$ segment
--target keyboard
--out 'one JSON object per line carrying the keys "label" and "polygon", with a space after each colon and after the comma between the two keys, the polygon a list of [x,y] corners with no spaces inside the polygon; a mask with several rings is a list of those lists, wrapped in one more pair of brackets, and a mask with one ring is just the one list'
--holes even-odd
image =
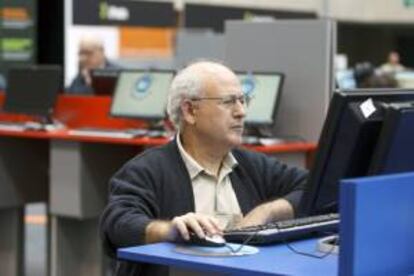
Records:
{"label": "keyboard", "polygon": [[227,242],[243,243],[250,239],[246,244],[269,244],[303,238],[319,233],[326,234],[331,234],[338,231],[339,219],[339,214],[325,214],[321,215],[299,218],[274,222],[263,225],[249,226],[249,227],[229,229],[224,232],[224,237]]}
{"label": "keyboard", "polygon": [[128,131],[124,130],[111,129],[97,128],[88,128],[84,127],[86,128],[72,129],[67,132],[71,135],[86,136],[100,137],[119,138],[124,138],[129,139],[134,137],[137,135],[134,133],[129,133]]}

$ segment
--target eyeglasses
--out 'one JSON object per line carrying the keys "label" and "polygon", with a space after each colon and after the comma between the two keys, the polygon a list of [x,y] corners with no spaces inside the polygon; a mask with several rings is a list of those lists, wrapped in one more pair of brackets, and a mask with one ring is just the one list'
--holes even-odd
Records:
{"label": "eyeglasses", "polygon": [[219,102],[222,105],[230,108],[236,106],[237,102],[239,102],[243,105],[247,107],[249,104],[252,98],[251,96],[243,95],[226,95],[228,96],[218,97],[196,97],[189,99],[193,101],[210,100],[215,100]]}

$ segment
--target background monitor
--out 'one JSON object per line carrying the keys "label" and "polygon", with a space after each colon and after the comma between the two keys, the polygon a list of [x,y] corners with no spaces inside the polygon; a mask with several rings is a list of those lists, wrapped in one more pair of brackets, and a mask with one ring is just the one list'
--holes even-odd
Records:
{"label": "background monitor", "polygon": [[125,117],[143,119],[164,119],[166,112],[167,97],[170,85],[174,75],[174,71],[170,70],[153,70],[149,71],[141,70],[131,70],[120,72],[116,86],[114,95],[112,100],[111,111],[111,116]]}
{"label": "background monitor", "polygon": [[338,211],[338,186],[339,180],[346,178],[364,176],[368,174],[373,153],[376,149],[377,140],[383,126],[384,112],[383,103],[414,101],[414,90],[356,90],[334,93],[320,137],[314,163],[311,169],[300,210],[300,215],[304,216],[334,212]]}
{"label": "background monitor", "polygon": [[120,70],[121,69],[102,68],[104,69],[95,69],[91,71],[92,87],[95,95],[109,95],[111,96],[114,92],[114,91]]}
{"label": "background monitor", "polygon": [[354,75],[354,71],[350,69],[346,69],[348,70],[339,70],[335,72],[336,83],[338,88],[342,90],[356,89],[357,87],[357,83]]}
{"label": "background monitor", "polygon": [[274,125],[275,117],[281,96],[284,77],[283,73],[275,72],[254,72],[250,73],[244,72],[237,72],[236,74],[239,78],[241,82],[243,93],[244,93],[253,97],[247,109],[247,114],[244,122],[249,125]]}
{"label": "background monitor", "polygon": [[58,93],[62,87],[62,71],[60,66],[48,65],[34,65],[36,66],[21,67],[9,69],[7,78],[8,84],[6,90],[5,100],[3,110],[7,112],[42,116],[46,117],[52,114]]}
{"label": "background monitor", "polygon": [[403,88],[414,88],[414,71],[402,71],[400,72],[396,72],[395,74],[395,78],[398,84],[398,87]]}

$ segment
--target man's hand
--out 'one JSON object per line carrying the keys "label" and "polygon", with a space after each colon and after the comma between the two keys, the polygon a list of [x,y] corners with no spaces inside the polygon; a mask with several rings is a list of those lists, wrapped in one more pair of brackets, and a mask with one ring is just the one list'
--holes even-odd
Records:
{"label": "man's hand", "polygon": [[146,242],[151,243],[165,241],[176,241],[180,239],[189,240],[190,236],[188,231],[194,231],[201,239],[207,235],[219,234],[221,235],[223,233],[218,221],[213,217],[207,215],[196,213],[191,212],[181,216],[174,217],[172,221],[161,221],[157,220],[152,222],[147,226],[146,231]]}
{"label": "man's hand", "polygon": [[293,218],[294,212],[293,208],[287,200],[283,199],[280,199],[265,203],[258,206],[248,213],[235,227],[245,227],[255,225],[265,224],[271,221],[286,219]]}

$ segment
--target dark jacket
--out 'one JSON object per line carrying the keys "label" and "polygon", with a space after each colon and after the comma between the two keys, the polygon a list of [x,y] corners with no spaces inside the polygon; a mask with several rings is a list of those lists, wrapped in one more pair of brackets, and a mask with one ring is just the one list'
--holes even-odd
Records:
{"label": "dark jacket", "polygon": [[[194,211],[195,207],[191,181],[183,160],[180,155],[176,142],[172,141],[164,146],[150,149],[132,159],[117,172],[110,181],[110,192],[109,201],[101,217],[100,229],[105,248],[111,257],[115,257],[117,248],[144,244],[145,229],[152,219],[168,219]],[[291,168],[263,154],[235,148],[232,152],[239,164],[235,167],[230,175],[231,181],[242,212],[244,215],[263,202],[283,197],[291,203],[296,211],[300,200],[307,175],[305,171],[295,168]],[[165,275],[167,268],[153,265],[123,262],[118,262],[118,275]]]}

